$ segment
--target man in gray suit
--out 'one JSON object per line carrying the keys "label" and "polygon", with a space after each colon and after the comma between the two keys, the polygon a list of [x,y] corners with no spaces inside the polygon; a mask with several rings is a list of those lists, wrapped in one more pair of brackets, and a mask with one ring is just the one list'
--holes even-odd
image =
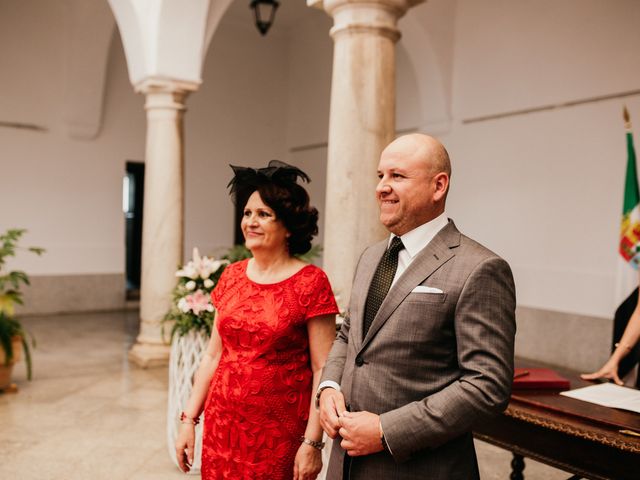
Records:
{"label": "man in gray suit", "polygon": [[327,478],[331,480],[412,479],[466,480],[479,478],[471,431],[475,423],[502,411],[508,403],[513,375],[513,353],[515,330],[515,287],[509,266],[503,259],[461,233],[444,213],[451,172],[448,153],[437,140],[425,135],[413,134],[398,138],[383,151],[378,168],[379,182],[376,193],[380,208],[380,220],[391,233],[391,237],[365,250],[356,269],[348,313],[330,353],[316,397],[323,429],[334,439]]}

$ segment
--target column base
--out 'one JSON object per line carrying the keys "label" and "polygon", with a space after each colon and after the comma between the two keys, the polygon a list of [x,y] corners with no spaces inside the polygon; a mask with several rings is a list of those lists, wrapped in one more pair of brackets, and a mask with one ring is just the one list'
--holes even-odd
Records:
{"label": "column base", "polygon": [[128,354],[129,361],[142,368],[151,368],[167,366],[169,362],[170,352],[170,345],[137,342],[130,350]]}

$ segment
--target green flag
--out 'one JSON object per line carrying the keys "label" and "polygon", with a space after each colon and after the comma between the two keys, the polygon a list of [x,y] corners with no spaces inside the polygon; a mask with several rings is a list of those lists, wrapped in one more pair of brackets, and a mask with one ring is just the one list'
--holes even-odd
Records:
{"label": "green flag", "polygon": [[636,270],[640,261],[640,192],[638,184],[637,173],[636,158],[632,135],[628,118],[628,114],[625,108],[625,118],[628,130],[626,134],[628,159],[627,163],[621,228],[619,252],[626,262]]}

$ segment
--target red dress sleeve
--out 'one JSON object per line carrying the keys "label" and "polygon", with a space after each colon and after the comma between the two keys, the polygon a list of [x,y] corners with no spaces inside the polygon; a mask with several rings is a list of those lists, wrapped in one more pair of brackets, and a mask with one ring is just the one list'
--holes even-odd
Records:
{"label": "red dress sleeve", "polygon": [[323,315],[335,314],[340,313],[330,284],[325,272],[318,268],[315,271],[315,278],[311,285],[312,288],[309,295],[309,300],[305,317],[307,320],[311,318]]}
{"label": "red dress sleeve", "polygon": [[211,302],[217,310],[219,307],[219,302],[224,293],[226,289],[226,285],[228,281],[228,277],[232,274],[232,270],[235,269],[235,264],[227,266],[223,271],[216,285],[211,293]]}

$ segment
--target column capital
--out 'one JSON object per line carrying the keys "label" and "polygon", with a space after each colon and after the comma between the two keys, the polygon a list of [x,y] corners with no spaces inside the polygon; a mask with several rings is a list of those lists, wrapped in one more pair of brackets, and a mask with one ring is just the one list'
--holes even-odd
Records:
{"label": "column capital", "polygon": [[134,88],[137,93],[183,93],[187,94],[194,91],[198,90],[201,82],[194,82],[155,77],[148,77],[134,85]]}
{"label": "column capital", "polygon": [[400,33],[396,25],[398,19],[404,15],[409,8],[426,0],[307,0],[308,6],[322,9],[334,19],[334,25],[330,32],[334,39],[339,35],[346,33],[371,33],[388,37],[395,42],[400,38]]}
{"label": "column capital", "polygon": [[418,4],[426,2],[428,0],[307,0],[307,6],[323,10],[330,15],[334,15],[331,13],[337,8],[347,5],[366,4],[370,6],[373,5],[377,5],[383,8],[390,8],[400,12],[399,16],[402,16],[410,8]]}
{"label": "column capital", "polygon": [[135,85],[135,92],[142,93],[146,96],[145,110],[167,109],[172,110],[185,110],[184,102],[188,94],[198,89],[199,83],[157,78],[148,78]]}

